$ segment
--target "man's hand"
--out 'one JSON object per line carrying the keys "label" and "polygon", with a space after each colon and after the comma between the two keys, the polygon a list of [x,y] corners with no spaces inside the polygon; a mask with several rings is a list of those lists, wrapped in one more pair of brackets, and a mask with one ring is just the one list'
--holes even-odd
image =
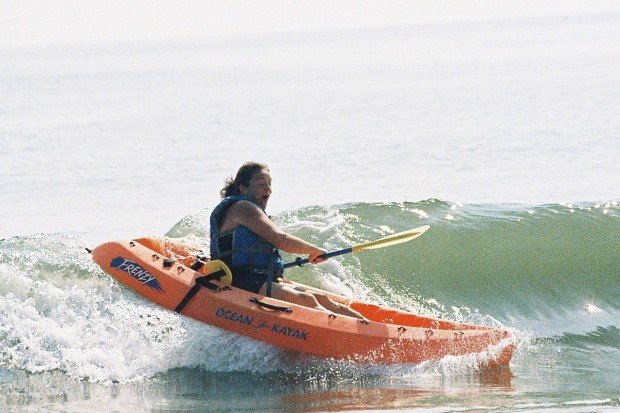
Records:
{"label": "man's hand", "polygon": [[312,253],[310,253],[308,258],[311,263],[316,264],[320,263],[326,260],[327,259],[320,257],[328,251],[325,250],[317,247]]}

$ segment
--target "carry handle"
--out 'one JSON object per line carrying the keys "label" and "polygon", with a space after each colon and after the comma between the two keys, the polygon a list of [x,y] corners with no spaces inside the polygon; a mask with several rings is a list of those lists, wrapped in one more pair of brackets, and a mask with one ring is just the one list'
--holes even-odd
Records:
{"label": "carry handle", "polygon": [[290,307],[278,306],[262,302],[255,297],[250,297],[249,301],[262,307],[265,308],[276,311],[282,311],[288,313],[292,313],[293,309]]}

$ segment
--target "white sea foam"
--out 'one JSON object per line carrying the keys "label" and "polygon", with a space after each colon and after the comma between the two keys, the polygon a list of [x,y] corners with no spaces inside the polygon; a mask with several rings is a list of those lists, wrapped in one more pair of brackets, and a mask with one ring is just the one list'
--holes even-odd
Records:
{"label": "white sea foam", "polygon": [[[264,161],[271,166],[274,188],[268,212],[274,214],[315,205],[315,213],[295,212],[286,228],[329,249],[367,240],[383,232],[404,230],[424,219],[434,227],[413,249],[399,247],[373,255],[344,257],[320,266],[294,270],[300,279],[334,291],[427,314],[477,321],[488,313],[529,331],[533,339],[521,339],[511,366],[516,378],[489,397],[500,411],[523,405],[537,411],[617,411],[617,380],[616,243],[617,185],[618,3],[575,2],[584,13],[561,4],[555,17],[539,17],[540,7],[518,6],[529,11],[516,17],[505,9],[506,20],[432,24],[365,29],[80,46],[2,49],[0,117],[0,239],[0,303],[0,400],[58,397],[57,410],[81,410],[78,404],[66,405],[64,398],[83,401],[90,393],[57,377],[109,383],[139,381],[128,405],[138,409],[169,396],[159,389],[145,396],[141,386],[158,381],[139,379],[198,365],[197,381],[214,372],[285,371],[301,365],[326,382],[334,375],[344,383],[366,383],[377,371],[378,388],[390,384],[440,390],[440,397],[423,396],[423,409],[458,410],[462,401],[451,389],[464,389],[465,407],[484,406],[480,381],[468,382],[470,363],[456,359],[416,366],[371,367],[313,359],[303,361],[270,347],[166,312],[121,287],[100,271],[80,248],[109,240],[164,233],[186,216],[170,236],[192,236],[207,245],[209,210],[218,202],[223,180],[248,159]],[[512,213],[498,231],[485,232],[489,221],[471,220],[473,203],[528,204],[525,214]],[[182,405],[196,390],[195,381],[171,397]],[[365,211],[327,206],[353,202],[377,202]],[[23,20],[9,12],[0,28],[10,31]],[[33,3],[37,15],[49,22],[51,7]],[[392,219],[409,202],[416,203],[404,218]],[[101,406],[115,400],[106,389]],[[534,207],[565,200],[565,206]],[[569,403],[599,401],[590,406]],[[462,242],[473,235],[476,245]],[[403,201],[394,211],[386,206]]]}

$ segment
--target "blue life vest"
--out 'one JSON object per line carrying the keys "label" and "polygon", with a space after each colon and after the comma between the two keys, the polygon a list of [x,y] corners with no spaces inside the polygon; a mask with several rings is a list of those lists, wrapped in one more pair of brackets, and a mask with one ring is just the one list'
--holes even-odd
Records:
{"label": "blue life vest", "polygon": [[[243,273],[249,274],[258,281],[266,282],[282,275],[283,271],[283,263],[277,248],[244,226],[238,226],[231,231],[220,233],[219,228],[223,216],[229,207],[236,202],[243,200],[251,201],[246,197],[240,195],[225,197],[213,211],[210,217],[210,251],[211,259],[218,259],[224,261],[231,269],[234,275]],[[233,276],[233,286],[235,281]]]}

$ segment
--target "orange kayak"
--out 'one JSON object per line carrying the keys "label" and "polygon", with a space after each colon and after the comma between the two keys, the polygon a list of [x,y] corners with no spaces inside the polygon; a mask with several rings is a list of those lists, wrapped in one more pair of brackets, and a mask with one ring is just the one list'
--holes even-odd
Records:
{"label": "orange kayak", "polygon": [[473,355],[481,368],[508,365],[516,344],[508,331],[491,327],[460,323],[415,314],[374,304],[356,301],[311,287],[306,288],[326,293],[333,300],[346,304],[368,318],[363,320],[277,300],[230,286],[229,269],[220,261],[204,262],[196,257],[199,252],[197,248],[166,238],[143,238],[130,241],[118,241],[103,243],[92,251],[93,260],[106,272],[141,295],[164,307],[213,326],[232,331],[286,349],[328,358],[347,359],[375,363],[418,363],[428,360],[437,360],[447,356]]}

